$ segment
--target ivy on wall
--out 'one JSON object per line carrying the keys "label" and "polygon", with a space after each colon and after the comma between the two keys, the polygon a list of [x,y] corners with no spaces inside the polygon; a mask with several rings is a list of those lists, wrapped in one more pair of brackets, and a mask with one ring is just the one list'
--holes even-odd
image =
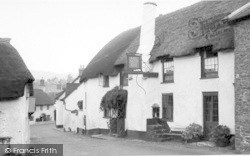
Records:
{"label": "ivy on wall", "polygon": [[103,97],[101,101],[100,108],[101,111],[104,111],[105,109],[114,110],[116,113],[117,111],[117,118],[122,119],[126,117],[126,113],[127,95],[127,90],[122,89],[117,86],[118,87],[115,87],[111,90],[106,93]]}

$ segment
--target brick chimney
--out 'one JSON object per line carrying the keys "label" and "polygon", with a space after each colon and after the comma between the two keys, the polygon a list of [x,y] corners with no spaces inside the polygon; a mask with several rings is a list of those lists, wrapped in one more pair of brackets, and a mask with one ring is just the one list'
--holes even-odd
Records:
{"label": "brick chimney", "polygon": [[142,55],[142,61],[148,64],[149,59],[150,57],[150,53],[154,45],[155,37],[155,22],[156,10],[157,4],[153,2],[146,2],[144,3],[143,14],[142,23],[141,27],[140,38],[140,45],[138,50],[137,53],[141,53]]}

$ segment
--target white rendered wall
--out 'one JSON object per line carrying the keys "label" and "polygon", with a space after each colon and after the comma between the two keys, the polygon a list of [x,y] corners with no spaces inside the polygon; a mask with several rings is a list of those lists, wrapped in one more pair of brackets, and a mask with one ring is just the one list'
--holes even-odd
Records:
{"label": "white rendered wall", "polygon": [[[82,121],[83,121],[83,113],[81,113],[85,110],[79,110],[78,105],[78,101],[83,100],[84,102],[84,92],[80,92],[82,91],[78,88],[82,88],[81,87],[80,85],[76,90],[71,93],[65,100],[64,109],[64,113],[66,116],[64,118],[64,128],[68,131],[70,127],[71,131],[77,132],[77,128],[81,128],[83,129],[85,128]],[[77,113],[72,113],[70,112],[74,110],[78,110],[78,115],[75,114]]]}
{"label": "white rendered wall", "polygon": [[103,118],[104,113],[102,112],[104,111],[100,111],[100,105],[102,97],[104,96],[106,92],[112,89],[116,86],[119,86],[120,82],[119,81],[119,73],[118,76],[113,77],[109,77],[109,87],[105,87],[99,86],[99,79],[97,78],[89,79],[84,83],[80,84],[82,85],[78,87],[79,92],[81,92],[84,96],[84,111],[86,111],[86,120],[87,125],[86,128],[87,130],[92,129],[100,128],[103,129],[108,129],[107,123],[108,119]]}
{"label": "white rendered wall", "polygon": [[[47,105],[43,105],[42,107],[42,111],[40,107],[42,106],[37,106],[35,107],[35,111],[32,115],[33,117],[33,121],[30,121],[30,124],[34,124],[37,123],[36,120],[37,118],[41,118],[40,117],[44,112],[46,115],[50,115],[50,119],[52,119],[49,121],[54,121],[54,114],[55,106],[53,105],[48,105],[49,107],[49,109],[47,109]],[[41,123],[40,121],[39,123]]]}
{"label": "white rendered wall", "polygon": [[[159,61],[153,64],[153,72],[159,72],[159,78],[154,78],[142,79],[142,75],[130,75],[133,79],[129,81],[127,115],[127,119],[126,123],[129,130],[142,131],[146,131],[146,118],[152,118],[152,104],[157,103],[160,107],[160,118],[162,114],[162,93],[173,93],[174,99],[174,111],[173,122],[167,122],[173,128],[184,128],[194,122],[203,126],[203,99],[202,92],[218,92],[219,98],[219,124],[228,125],[232,133],[235,131],[234,126],[234,85],[233,87],[234,79],[234,52],[229,52],[227,53],[219,53],[219,78],[211,79],[201,79],[201,60],[199,55],[174,58],[174,83],[166,83],[162,84],[162,65]],[[136,76],[137,78],[137,84],[136,81]],[[142,88],[138,86],[142,86]],[[144,89],[146,93],[145,95]]]}
{"label": "white rendered wall", "polygon": [[65,93],[64,93],[57,99],[59,100],[56,100],[55,104],[54,104],[56,112],[56,125],[63,125],[63,112],[64,106],[63,105],[63,101],[60,100],[65,96]]}
{"label": "white rendered wall", "polygon": [[29,100],[29,96],[28,95],[26,99],[26,91],[28,88],[27,85],[24,89],[24,96],[19,98],[15,100],[1,101],[0,104],[0,136],[8,136],[12,137],[11,142],[11,144],[28,144],[30,141],[30,129],[28,117]]}

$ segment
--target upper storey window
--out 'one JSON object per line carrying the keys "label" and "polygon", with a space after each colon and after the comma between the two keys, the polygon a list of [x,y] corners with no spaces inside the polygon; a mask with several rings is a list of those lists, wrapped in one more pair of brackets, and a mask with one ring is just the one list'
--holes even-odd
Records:
{"label": "upper storey window", "polygon": [[207,49],[205,49],[205,50],[201,52],[201,77],[204,78],[214,78],[218,77],[218,52],[212,52],[211,48]]}
{"label": "upper storey window", "polygon": [[173,58],[165,60],[162,61],[163,67],[163,82],[168,82],[166,83],[174,82],[174,63]]}

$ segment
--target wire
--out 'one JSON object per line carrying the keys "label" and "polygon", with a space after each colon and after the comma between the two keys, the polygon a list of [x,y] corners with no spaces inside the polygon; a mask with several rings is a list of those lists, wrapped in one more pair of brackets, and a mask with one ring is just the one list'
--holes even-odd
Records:
{"label": "wire", "polygon": [[138,73],[136,77],[136,82],[137,84],[144,92],[146,95],[146,90],[140,85],[139,84],[137,79],[138,77]]}

